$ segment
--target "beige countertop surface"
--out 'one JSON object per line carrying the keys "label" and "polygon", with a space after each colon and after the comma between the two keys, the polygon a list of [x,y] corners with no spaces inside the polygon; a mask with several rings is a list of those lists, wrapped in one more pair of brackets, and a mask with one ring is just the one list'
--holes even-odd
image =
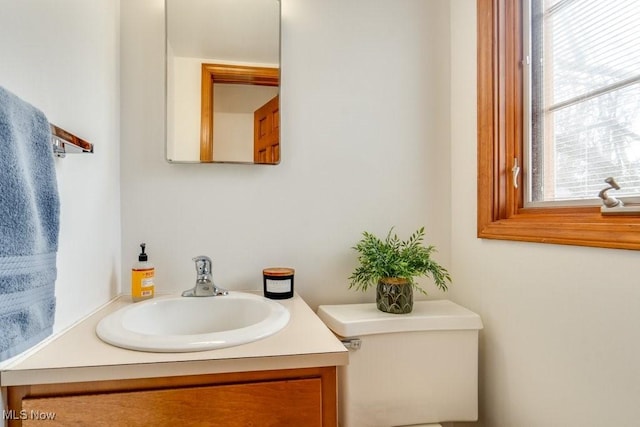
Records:
{"label": "beige countertop surface", "polygon": [[0,372],[0,386],[5,386],[111,380],[238,372],[348,365],[348,351],[302,299],[296,294],[292,299],[276,301],[290,310],[291,317],[287,326],[276,334],[261,340],[238,346],[206,351],[179,353],[157,353],[128,350],[110,345],[100,340],[95,332],[96,326],[103,317],[123,307],[132,303],[129,296],[119,297],[46,343],[30,355],[2,368]]}

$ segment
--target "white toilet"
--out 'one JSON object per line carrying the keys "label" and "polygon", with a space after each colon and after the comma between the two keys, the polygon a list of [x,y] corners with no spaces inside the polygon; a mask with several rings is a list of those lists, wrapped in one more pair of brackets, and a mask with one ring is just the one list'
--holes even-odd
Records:
{"label": "white toilet", "polygon": [[412,313],[402,315],[383,313],[373,304],[322,305],[318,309],[318,315],[333,332],[350,348],[349,365],[338,368],[338,382],[339,426],[344,427],[379,427],[429,425],[437,426],[441,422],[478,420],[478,337],[482,324],[480,316],[448,300],[415,301]]}

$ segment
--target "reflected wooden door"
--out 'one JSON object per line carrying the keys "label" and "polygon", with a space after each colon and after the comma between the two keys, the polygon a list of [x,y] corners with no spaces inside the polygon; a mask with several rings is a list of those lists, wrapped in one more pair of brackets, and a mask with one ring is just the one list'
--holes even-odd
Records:
{"label": "reflected wooden door", "polygon": [[279,139],[280,135],[279,126],[279,95],[269,101],[254,112],[254,163],[271,164],[277,164],[280,160],[280,148]]}

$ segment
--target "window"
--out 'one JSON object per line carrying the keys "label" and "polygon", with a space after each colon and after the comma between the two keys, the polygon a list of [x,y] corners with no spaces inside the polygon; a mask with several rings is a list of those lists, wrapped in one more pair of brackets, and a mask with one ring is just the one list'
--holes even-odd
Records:
{"label": "window", "polygon": [[616,196],[640,196],[640,25],[640,3],[636,0],[617,0],[613,3],[599,0],[525,0],[523,11],[525,73],[526,127],[525,141],[530,161],[523,163],[527,166],[525,202],[526,207],[550,202],[590,200],[592,205],[599,205],[598,192],[605,187],[604,179],[613,175],[622,190],[614,192]]}
{"label": "window", "polygon": [[[602,216],[599,206],[531,206],[526,203],[523,174],[512,174],[515,165],[522,166],[524,156],[529,127],[523,116],[528,115],[527,94],[524,89],[530,85],[522,68],[527,56],[523,52],[523,0],[478,0],[478,237],[487,238],[630,249],[640,249],[640,215],[626,216]],[[608,131],[612,139],[622,134],[630,147],[639,145],[633,134],[636,128],[638,101],[628,102],[628,91],[637,91],[638,83],[630,83],[611,88],[612,82],[594,88],[583,88],[586,91],[610,90],[608,96],[617,98],[619,115],[611,123],[623,124],[626,128],[624,133]],[[554,126],[559,113],[549,113],[550,107],[553,111],[565,109],[558,107],[559,98],[534,97],[532,92],[532,97],[547,118],[542,127],[553,131],[551,141],[562,140],[564,129]],[[612,2],[563,0],[547,2],[553,5],[576,3],[588,3],[605,7],[609,12],[627,1]],[[538,182],[543,200],[546,194],[565,199],[569,190],[561,189],[555,183],[552,191],[540,185],[540,178],[534,177],[532,182]],[[549,68],[540,74],[543,81],[552,72],[560,72],[561,63],[547,61],[542,64]],[[551,175],[555,178],[568,170],[568,160],[555,162],[558,167],[551,168]],[[640,161],[631,148],[625,155],[632,171]],[[542,147],[556,147],[556,158],[569,155],[570,150],[559,153],[556,142],[545,141]],[[607,153],[604,157],[618,161],[617,154],[600,147],[600,151]],[[631,74],[619,81],[633,79],[633,71],[639,69],[637,65],[630,68]],[[637,43],[634,52],[624,55],[625,59],[638,55]],[[585,130],[579,129],[577,140],[584,138]],[[583,194],[592,194],[588,185],[582,190]],[[590,102],[584,97],[581,109]],[[595,187],[601,189],[607,185],[601,182]],[[580,22],[575,12],[571,19]],[[591,102],[601,95],[589,96]],[[608,132],[601,128],[592,132]],[[630,18],[631,26],[638,19]],[[550,30],[542,27],[542,34]]]}

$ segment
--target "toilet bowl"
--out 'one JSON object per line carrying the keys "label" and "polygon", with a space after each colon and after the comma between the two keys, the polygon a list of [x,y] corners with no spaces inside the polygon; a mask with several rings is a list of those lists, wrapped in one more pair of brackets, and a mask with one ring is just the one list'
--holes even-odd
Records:
{"label": "toilet bowl", "polygon": [[478,335],[483,323],[478,315],[448,300],[415,301],[412,313],[399,315],[381,312],[373,304],[321,305],[316,313],[325,323],[350,349],[348,365],[338,369],[338,398],[339,426],[344,427],[436,426],[441,422],[478,420]]}

